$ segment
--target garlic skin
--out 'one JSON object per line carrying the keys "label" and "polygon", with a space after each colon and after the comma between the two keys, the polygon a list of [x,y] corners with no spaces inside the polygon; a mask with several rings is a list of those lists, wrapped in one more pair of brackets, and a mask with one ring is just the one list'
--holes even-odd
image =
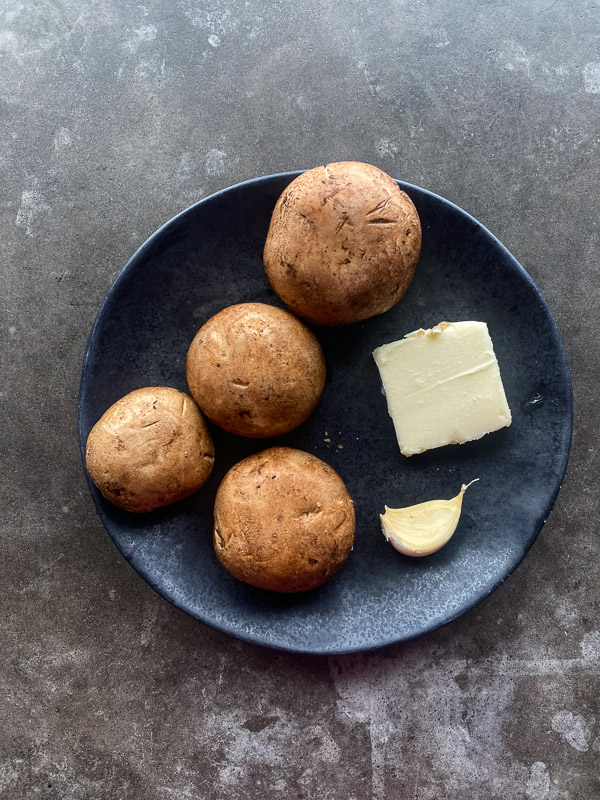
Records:
{"label": "garlic skin", "polygon": [[466,489],[480,479],[476,478],[468,484],[463,484],[458,495],[449,500],[434,500],[403,508],[391,509],[385,506],[385,513],[380,516],[383,535],[394,548],[405,555],[415,557],[430,555],[443,547],[453,535],[460,519],[463,497]]}

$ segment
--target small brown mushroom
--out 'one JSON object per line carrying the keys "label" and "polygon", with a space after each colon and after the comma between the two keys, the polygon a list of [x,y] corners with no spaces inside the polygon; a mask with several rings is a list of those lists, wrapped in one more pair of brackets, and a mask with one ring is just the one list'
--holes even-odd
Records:
{"label": "small brown mushroom", "polygon": [[351,552],[355,531],[354,507],[346,486],[333,468],[309,453],[287,447],[274,447],[255,454],[243,460],[230,469],[220,484],[215,502],[214,545],[218,559],[233,576],[258,588],[287,593],[309,590],[326,582],[342,567]]}
{"label": "small brown mushroom", "polygon": [[414,275],[421,249],[421,227],[418,214],[411,200],[391,177],[373,165],[357,162],[338,162],[312,169],[299,176],[284,190],[274,209],[264,250],[264,265],[272,288],[293,312],[315,324],[333,326],[361,320],[385,312],[397,303],[406,291]]}
{"label": "small brown mushroom", "polygon": [[211,437],[200,410],[188,395],[169,387],[152,387],[138,389],[126,395],[109,408],[91,430],[86,444],[86,464],[90,477],[106,499],[115,505],[128,511],[141,513],[174,503],[192,494],[202,486],[211,474],[214,462],[214,449]]}

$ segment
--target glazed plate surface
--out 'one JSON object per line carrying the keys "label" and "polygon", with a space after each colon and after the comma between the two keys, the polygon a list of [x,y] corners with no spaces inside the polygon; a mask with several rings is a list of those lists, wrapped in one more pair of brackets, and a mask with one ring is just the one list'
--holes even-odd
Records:
{"label": "glazed plate surface", "polygon": [[[268,440],[245,440],[212,427],[217,460],[210,480],[196,495],[174,506],[146,515],[131,515],[108,504],[90,482],[90,490],[103,523],[124,557],[161,595],[201,621],[242,639],[287,650],[320,654],[355,652],[406,640],[447,623],[479,603],[511,574],[534,542],[555,501],[567,465],[572,431],[571,381],[563,347],[549,309],[535,284],[506,248],[475,219],[451,203],[421,188],[400,183],[417,207],[423,227],[423,249],[415,277],[405,297],[391,311],[362,323],[333,329],[314,328],[325,354],[329,376],[315,414],[291,434]],[[253,179],[210,196],[184,211],[153,234],[127,264],[107,294],[91,333],[83,364],[79,406],[79,431],[82,456],[90,429],[112,403],[136,387],[166,385],[186,391],[185,366],[187,348],[199,327],[211,316],[230,304],[251,301],[282,305],[269,286],[262,264],[262,252],[272,210],[280,193],[298,172]],[[212,508],[220,478],[239,459],[275,443],[300,448],[315,454],[338,470],[356,503],[357,531],[354,550],[342,571],[325,586],[305,594],[284,596],[261,591],[236,581],[218,563],[212,547]],[[465,445],[442,448],[406,459],[400,454],[372,355],[373,348],[440,321],[487,321],[513,417],[512,426]],[[381,535],[379,515],[384,509],[455,496],[461,484],[480,479],[466,494],[458,530],[448,545],[429,558],[411,559],[396,552]]]}

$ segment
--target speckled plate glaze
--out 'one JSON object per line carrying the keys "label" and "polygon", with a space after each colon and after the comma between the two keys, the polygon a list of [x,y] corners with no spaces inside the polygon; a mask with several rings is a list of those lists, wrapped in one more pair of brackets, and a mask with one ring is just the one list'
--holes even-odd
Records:
{"label": "speckled plate glaze", "polygon": [[[475,219],[451,203],[421,188],[400,183],[417,207],[423,225],[423,249],[416,275],[405,297],[390,312],[362,323],[335,329],[315,329],[327,358],[328,378],[320,404],[312,417],[294,432],[274,440],[244,440],[213,429],[217,457],[212,479],[194,496],[175,506],[144,516],[132,515],[110,506],[90,483],[96,508],[113,541],[135,570],[168,600],[201,621],[244,640],[292,651],[322,654],[357,652],[406,640],[450,622],[484,599],[511,574],[534,542],[555,501],[567,465],[572,431],[572,400],[570,376],[563,346],[547,304],[530,277],[500,242]],[[110,404],[134,388],[165,384],[186,391],[185,353],[197,329],[212,315],[227,305],[250,300],[281,305],[270,289],[262,265],[262,251],[272,210],[281,191],[299,172],[254,179],[205,198],[164,225],[135,253],[109,290],[91,332],[83,364],[79,404],[79,432],[82,457],[89,430]],[[218,563],[212,548],[212,512],[215,493],[223,474],[239,459],[275,443],[306,449],[332,465],[344,479],[356,504],[357,532],[354,550],[342,571],[326,585],[305,595],[279,596],[236,582]],[[451,446],[406,459],[399,453],[371,350],[422,326],[467,319],[487,321],[513,416],[513,426],[463,446]],[[379,516],[385,504],[393,507],[453,496],[472,478],[480,478],[465,497],[459,528],[450,543],[435,555],[411,560],[394,551],[380,533]]]}

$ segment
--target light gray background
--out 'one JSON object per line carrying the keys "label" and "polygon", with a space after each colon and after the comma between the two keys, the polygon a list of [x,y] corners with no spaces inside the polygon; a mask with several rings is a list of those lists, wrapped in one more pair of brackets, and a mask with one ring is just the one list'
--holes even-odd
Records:
{"label": "light gray background", "polygon": [[[585,1],[333,2],[149,0],[145,5],[105,0],[4,0],[0,5],[0,409],[0,573],[0,798],[183,800],[190,798],[323,798],[592,800],[600,795],[599,621],[598,606],[598,312],[600,32],[598,3]],[[364,160],[453,200],[481,220],[508,246],[537,282],[556,316],[574,374],[577,428],[567,480],[542,535],[516,574],[484,604],[450,626],[407,645],[360,657],[322,659],[283,655],[240,643],[198,624],[160,599],[121,559],[96,517],[79,462],[76,435],[77,386],[85,341],[103,296],[130,255],[156,227],[189,204],[219,188],[251,177],[341,159]]]}

